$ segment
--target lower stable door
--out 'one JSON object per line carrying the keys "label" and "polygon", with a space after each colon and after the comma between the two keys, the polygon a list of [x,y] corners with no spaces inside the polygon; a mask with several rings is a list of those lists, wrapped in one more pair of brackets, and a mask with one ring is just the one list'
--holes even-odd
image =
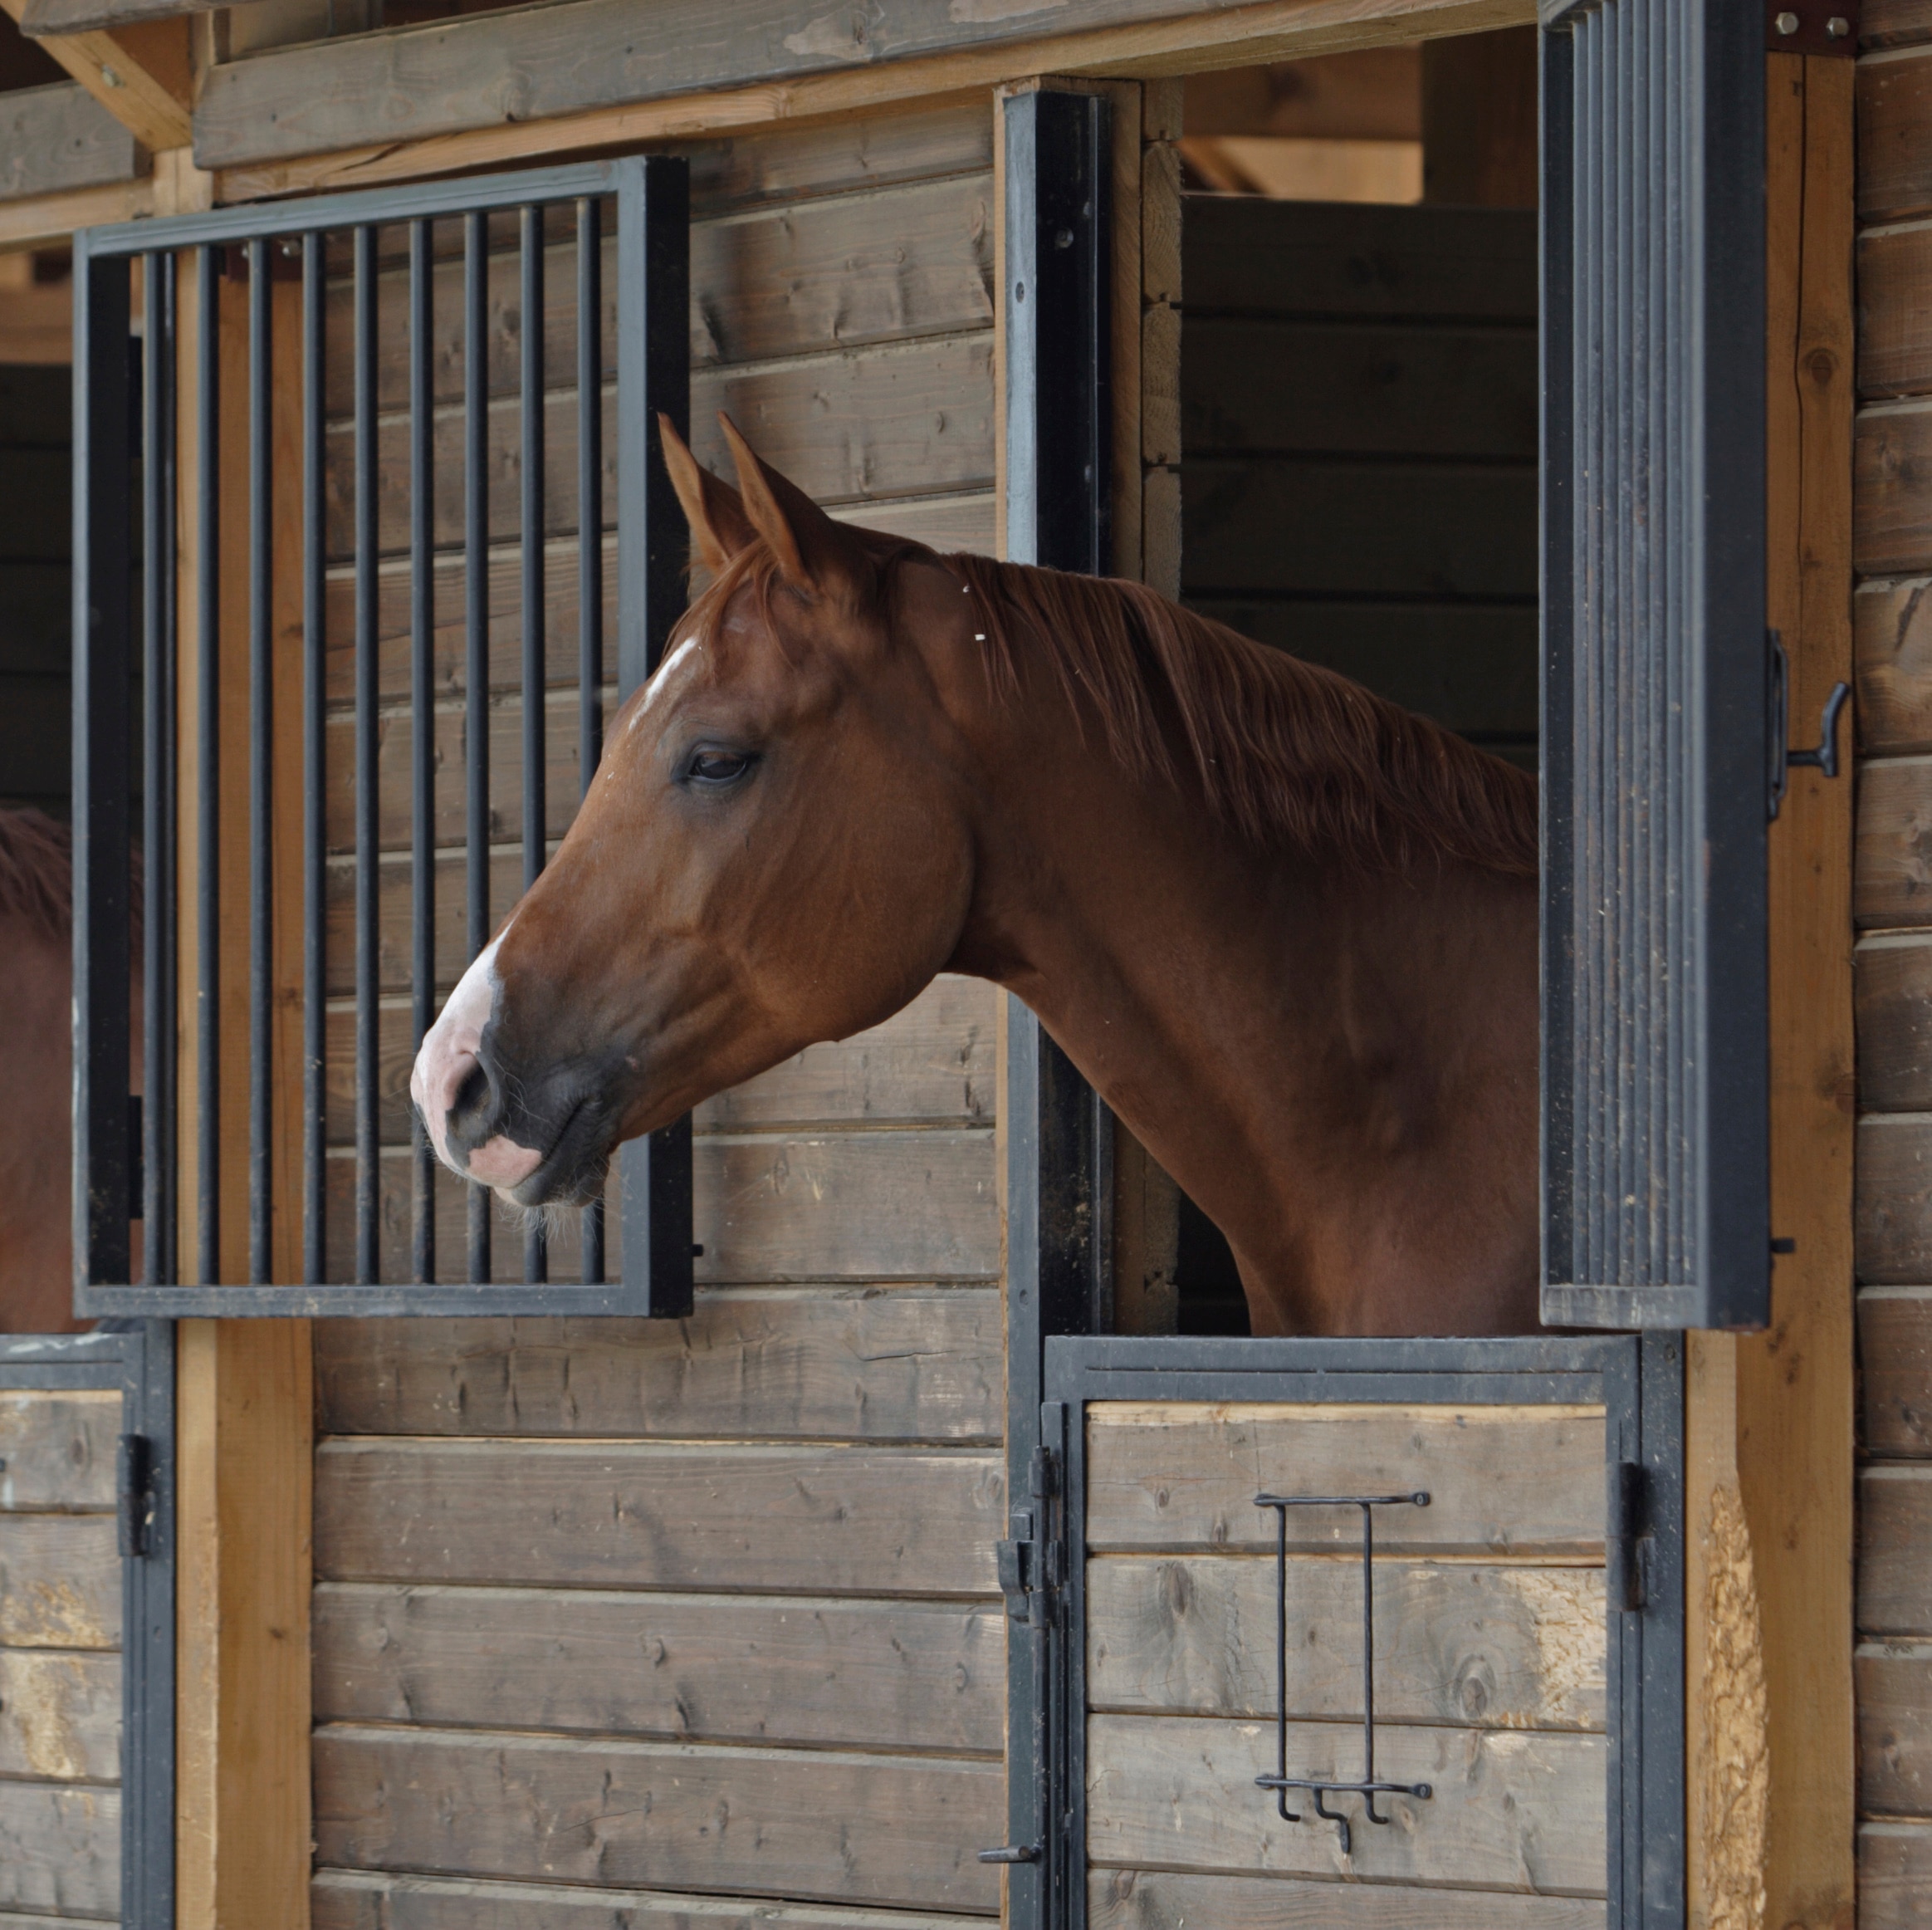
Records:
{"label": "lower stable door", "polygon": [[1237,1924],[1396,1930],[1600,1930],[1682,1923],[1680,1347],[1664,1338],[1469,1341],[1052,1340],[1033,1510],[1044,1544],[1020,1564],[1035,1585],[1015,1603],[1036,1643],[1040,1833],[1015,1897],[1015,1920],[1126,1930]]}

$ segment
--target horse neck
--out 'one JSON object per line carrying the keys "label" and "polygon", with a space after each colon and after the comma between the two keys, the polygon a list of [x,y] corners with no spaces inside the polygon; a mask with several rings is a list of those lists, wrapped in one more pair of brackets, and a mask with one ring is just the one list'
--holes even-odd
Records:
{"label": "horse neck", "polygon": [[1001,760],[993,822],[982,828],[983,878],[959,964],[1000,980],[1024,999],[1134,1134],[1227,1235],[1240,1264],[1257,1330],[1320,1332],[1508,1331],[1533,1323],[1536,980],[1533,887],[1459,867],[1396,875],[1335,858],[1286,858],[1247,846],[1179,795],[1132,783],[1103,755],[1066,756],[1064,741]]}

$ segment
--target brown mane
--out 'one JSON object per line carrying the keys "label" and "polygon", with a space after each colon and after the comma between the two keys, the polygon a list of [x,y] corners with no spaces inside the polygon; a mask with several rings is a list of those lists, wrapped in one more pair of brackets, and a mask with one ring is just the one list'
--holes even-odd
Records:
{"label": "brown mane", "polygon": [[[1538,863],[1537,786],[1530,775],[1338,674],[1255,642],[1133,581],[1069,574],[961,552],[941,557],[918,543],[856,528],[884,585],[901,559],[922,556],[964,578],[985,614],[987,669],[995,693],[1009,700],[1020,693],[1022,650],[1044,654],[1078,720],[1097,718],[1112,757],[1137,777],[1171,785],[1193,784],[1213,815],[1253,842],[1380,868],[1448,860],[1519,877],[1535,877]],[[712,635],[732,593],[749,584],[769,616],[778,565],[761,541],[740,552],[692,608],[700,634]]]}

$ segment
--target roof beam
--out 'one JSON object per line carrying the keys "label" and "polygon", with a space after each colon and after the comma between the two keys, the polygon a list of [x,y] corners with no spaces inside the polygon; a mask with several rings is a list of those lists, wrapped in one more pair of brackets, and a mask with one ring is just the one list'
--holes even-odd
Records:
{"label": "roof beam", "polygon": [[[157,151],[188,145],[192,137],[193,75],[188,20],[179,17],[142,22],[116,29],[37,36],[37,43],[149,149]],[[0,7],[29,32],[24,15],[28,0],[0,0]]]}

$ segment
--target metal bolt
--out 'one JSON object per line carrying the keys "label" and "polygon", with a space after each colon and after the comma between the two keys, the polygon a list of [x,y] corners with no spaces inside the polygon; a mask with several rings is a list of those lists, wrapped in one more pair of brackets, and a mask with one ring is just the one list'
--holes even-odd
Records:
{"label": "metal bolt", "polygon": [[1799,17],[1795,12],[1785,11],[1780,12],[1775,17],[1773,24],[1778,34],[1788,37],[1797,32],[1801,24]]}
{"label": "metal bolt", "polygon": [[110,88],[118,88],[124,85],[121,78],[115,69],[104,64],[100,71],[103,84]]}
{"label": "metal bolt", "polygon": [[1835,39],[1849,37],[1851,30],[1848,18],[1842,16],[1832,16],[1827,22],[1827,32],[1828,37]]}

